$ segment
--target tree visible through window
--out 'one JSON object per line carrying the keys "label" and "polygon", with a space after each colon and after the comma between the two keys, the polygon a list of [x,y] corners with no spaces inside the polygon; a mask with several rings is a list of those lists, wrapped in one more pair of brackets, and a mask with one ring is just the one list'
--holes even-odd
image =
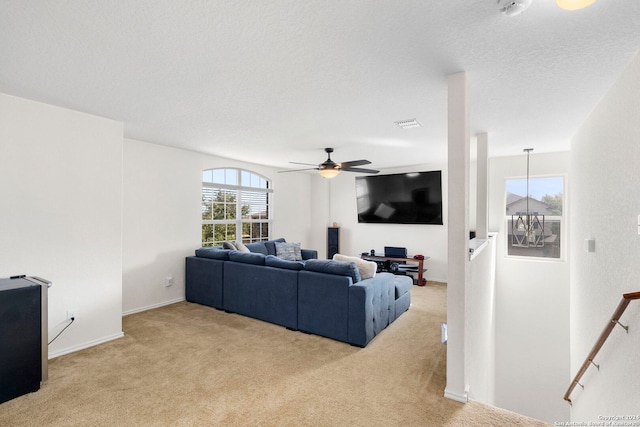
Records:
{"label": "tree visible through window", "polygon": [[268,240],[270,235],[271,222],[270,205],[270,198],[273,191],[270,187],[270,181],[264,177],[248,171],[232,168],[210,169],[203,171],[202,196],[202,246],[216,246],[225,241],[236,241],[240,240],[245,243]]}
{"label": "tree visible through window", "polygon": [[553,177],[540,177],[530,178],[528,184],[529,194],[527,194],[527,179],[506,179],[506,216],[508,240],[507,245],[507,255],[512,256],[518,256],[552,258],[561,258],[562,232],[564,219],[563,209],[564,179],[561,175]]}

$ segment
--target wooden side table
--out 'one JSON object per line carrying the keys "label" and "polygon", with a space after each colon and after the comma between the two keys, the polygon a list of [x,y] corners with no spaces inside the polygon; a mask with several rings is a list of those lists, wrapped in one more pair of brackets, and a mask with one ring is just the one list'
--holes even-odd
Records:
{"label": "wooden side table", "polygon": [[361,258],[369,261],[380,262],[378,261],[405,262],[418,263],[418,271],[417,269],[418,277],[418,286],[425,286],[426,282],[423,277],[423,274],[426,269],[424,269],[424,262],[428,260],[430,257],[425,256],[424,259],[406,258],[390,257],[386,257],[382,255],[368,255],[362,254]]}

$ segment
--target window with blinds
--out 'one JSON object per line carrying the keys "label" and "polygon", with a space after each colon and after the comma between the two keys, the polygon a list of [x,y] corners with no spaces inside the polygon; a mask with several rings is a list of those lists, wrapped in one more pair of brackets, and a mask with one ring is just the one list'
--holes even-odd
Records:
{"label": "window with blinds", "polygon": [[219,168],[203,170],[202,197],[202,246],[219,246],[225,241],[241,241],[245,243],[269,240],[272,219],[271,208],[271,199],[273,191],[269,180],[261,175],[249,171],[232,168]]}

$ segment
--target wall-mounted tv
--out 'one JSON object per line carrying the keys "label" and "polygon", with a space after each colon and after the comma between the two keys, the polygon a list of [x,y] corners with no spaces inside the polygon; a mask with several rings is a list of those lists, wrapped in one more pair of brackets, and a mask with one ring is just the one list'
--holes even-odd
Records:
{"label": "wall-mounted tv", "polygon": [[442,215],[442,196],[441,171],[427,171],[423,172],[365,176],[356,177],[357,214],[359,223],[387,223],[410,224],[443,224]]}

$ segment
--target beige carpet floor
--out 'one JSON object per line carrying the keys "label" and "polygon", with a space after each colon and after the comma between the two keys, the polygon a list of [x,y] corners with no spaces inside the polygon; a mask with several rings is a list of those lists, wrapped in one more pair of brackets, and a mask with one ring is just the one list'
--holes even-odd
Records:
{"label": "beige carpet floor", "polygon": [[412,288],[412,307],[363,349],[321,337],[306,334],[245,317],[186,302],[128,316],[123,319],[124,338],[51,360],[49,366],[49,381],[38,391],[0,405],[0,426],[377,426],[544,426],[548,424],[507,411],[473,402],[463,404],[444,398],[446,347],[440,341],[440,324],[446,320],[446,284],[431,282],[428,286]]}

